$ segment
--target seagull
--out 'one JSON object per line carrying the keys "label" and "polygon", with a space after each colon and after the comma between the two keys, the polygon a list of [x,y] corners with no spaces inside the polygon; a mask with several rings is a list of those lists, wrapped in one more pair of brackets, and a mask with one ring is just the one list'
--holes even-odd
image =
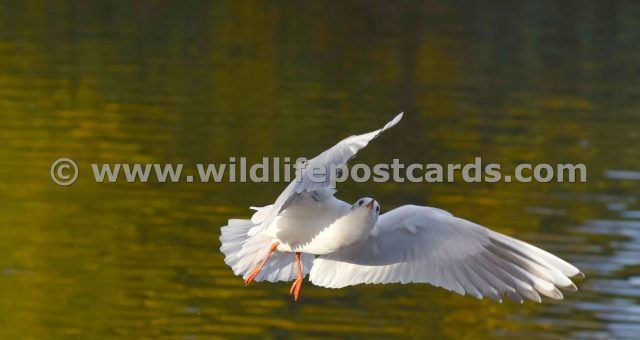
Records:
{"label": "seagull", "polygon": [[403,118],[401,113],[382,128],[372,132],[348,137],[309,161],[271,205],[260,207],[251,207],[255,212],[250,219],[229,219],[227,225],[221,228],[221,251],[225,256],[225,262],[237,276],[243,276],[245,287],[254,281],[293,281],[290,292],[296,302],[299,298],[304,277],[308,275],[311,283],[320,287],[337,288],[360,284],[426,283],[481,300],[484,296],[501,303],[505,296],[522,304],[525,298],[540,303],[542,295],[552,299],[563,299],[560,289],[571,291],[578,290],[569,277],[585,277],[576,267],[550,253],[532,245],[455,216],[439,208],[414,205],[405,205],[380,215],[380,204],[374,198],[362,197],[351,205],[335,197],[335,184],[328,178],[310,178],[308,169],[344,166],[364,147],[383,132],[397,124]]}

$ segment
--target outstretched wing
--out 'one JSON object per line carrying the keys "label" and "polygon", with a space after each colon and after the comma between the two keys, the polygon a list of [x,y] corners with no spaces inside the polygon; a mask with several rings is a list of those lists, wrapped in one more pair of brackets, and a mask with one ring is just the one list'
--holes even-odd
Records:
{"label": "outstretched wing", "polygon": [[556,287],[575,292],[576,287],[568,277],[583,275],[577,268],[557,257],[537,247],[493,231],[474,223],[454,216],[440,209],[408,205],[393,210],[380,216],[368,239],[336,253],[321,256],[315,259],[310,275],[310,281],[319,286],[336,288],[363,283],[405,283],[416,282],[427,283],[463,294],[469,294],[479,299],[486,296],[501,302],[504,295],[522,303],[524,297],[540,303],[540,294],[556,299],[562,299],[562,294]]}
{"label": "outstretched wing", "polygon": [[[356,153],[384,131],[394,126],[401,120],[403,113],[400,113],[382,128],[378,130],[364,134],[351,136],[344,139],[329,149],[307,162],[305,168],[298,172],[295,179],[291,182],[279,196],[273,205],[266,207],[262,209],[252,217],[252,222],[256,224],[261,224],[264,229],[268,228],[280,212],[285,209],[290,202],[300,193],[307,192],[317,191],[320,199],[334,193],[330,176],[331,166],[337,166],[344,165],[351,159],[355,157]],[[314,169],[324,169],[324,173],[328,176],[312,176],[311,171]]]}

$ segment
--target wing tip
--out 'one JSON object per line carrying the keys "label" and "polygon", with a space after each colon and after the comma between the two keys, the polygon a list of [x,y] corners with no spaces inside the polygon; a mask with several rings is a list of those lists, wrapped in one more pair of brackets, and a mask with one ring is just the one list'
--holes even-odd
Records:
{"label": "wing tip", "polygon": [[395,116],[392,120],[385,125],[384,129],[387,129],[396,125],[403,117],[404,112],[400,112],[399,114]]}

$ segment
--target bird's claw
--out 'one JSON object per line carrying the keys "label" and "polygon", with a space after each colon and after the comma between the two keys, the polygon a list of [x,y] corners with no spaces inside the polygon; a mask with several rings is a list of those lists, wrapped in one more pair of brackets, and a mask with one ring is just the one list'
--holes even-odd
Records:
{"label": "bird's claw", "polygon": [[245,287],[249,285],[255,278],[259,273],[260,271],[256,269],[245,279],[244,283]]}
{"label": "bird's claw", "polygon": [[270,256],[277,248],[279,244],[279,242],[274,242],[276,243],[271,244],[266,255],[262,261],[249,275],[245,280],[244,285],[245,283],[245,287],[249,285],[255,278],[259,274],[267,260]]}
{"label": "bird's claw", "polygon": [[303,281],[303,278],[297,278],[292,285],[291,289],[290,290],[290,294],[292,294],[294,298],[294,301],[297,301],[299,297]]}

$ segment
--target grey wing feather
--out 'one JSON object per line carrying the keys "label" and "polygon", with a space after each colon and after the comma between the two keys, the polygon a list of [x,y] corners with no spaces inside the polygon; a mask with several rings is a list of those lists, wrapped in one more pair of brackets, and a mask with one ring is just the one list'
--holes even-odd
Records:
{"label": "grey wing feather", "polygon": [[559,300],[563,297],[557,287],[567,290],[577,290],[569,277],[583,275],[578,269],[565,261],[537,247],[493,231],[474,223],[454,216],[440,209],[416,206],[404,206],[381,215],[369,237],[358,244],[335,253],[316,257],[309,278],[316,285],[335,288],[364,283],[422,282],[479,298],[487,296],[500,302],[505,295],[520,302],[525,298],[540,302],[540,294]]}
{"label": "grey wing feather", "polygon": [[289,184],[276,200],[274,204],[269,207],[268,211],[261,212],[260,219],[252,218],[253,223],[262,223],[263,230],[268,228],[282,210],[286,209],[287,205],[299,194],[303,192],[320,191],[324,197],[329,192],[332,196],[335,191],[330,176],[325,176],[324,180],[318,182],[319,177],[310,178],[310,173],[309,169],[324,168],[326,174],[329,174],[332,165],[344,165],[356,155],[359,150],[363,148],[372,140],[378,136],[384,131],[394,126],[401,120],[403,113],[399,113],[394,119],[389,122],[381,129],[364,134],[351,136],[344,139],[329,149],[309,161],[304,169],[297,174],[295,179]]}

